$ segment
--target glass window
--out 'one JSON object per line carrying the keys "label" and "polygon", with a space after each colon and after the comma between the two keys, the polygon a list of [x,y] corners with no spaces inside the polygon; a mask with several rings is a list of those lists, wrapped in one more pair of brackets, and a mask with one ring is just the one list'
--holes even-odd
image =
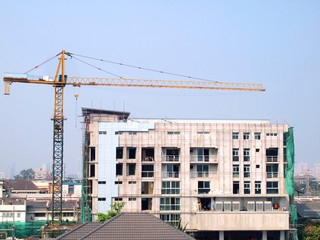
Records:
{"label": "glass window", "polygon": [[167,223],[172,225],[177,226],[180,218],[180,214],[160,214],[160,219]]}
{"label": "glass window", "polygon": [[233,165],[233,176],[234,178],[238,178],[239,176],[239,165]]}
{"label": "glass window", "polygon": [[200,177],[208,177],[209,175],[209,165],[197,165],[197,176]]}
{"label": "glass window", "polygon": [[245,148],[244,151],[244,161],[250,161],[250,149],[249,148]]}
{"label": "glass window", "polygon": [[233,132],[232,136],[234,140],[240,139],[239,138],[239,133],[237,132]]}
{"label": "glass window", "polygon": [[249,140],[250,138],[250,133],[248,132],[244,132],[244,136],[243,134],[244,140]]}
{"label": "glass window", "polygon": [[255,132],[254,134],[255,140],[260,140],[261,138],[261,133],[259,132]]}
{"label": "glass window", "polygon": [[160,211],[179,211],[180,209],[180,198],[172,198],[168,197],[170,198],[160,198]]}
{"label": "glass window", "polygon": [[246,178],[250,177],[250,165],[244,165],[244,177]]}
{"label": "glass window", "polygon": [[116,158],[118,159],[122,159],[123,157],[123,147],[117,147],[116,150]]}
{"label": "glass window", "polygon": [[198,194],[206,194],[210,192],[210,181],[198,181]]}
{"label": "glass window", "polygon": [[162,194],[180,194],[180,182],[178,181],[163,181],[162,184]]}
{"label": "glass window", "polygon": [[261,194],[261,181],[256,181],[255,184],[255,194]]}
{"label": "glass window", "polygon": [[278,194],[278,182],[267,182],[267,194]]}
{"label": "glass window", "polygon": [[234,181],[233,184],[233,194],[239,194],[239,181]]}
{"label": "glass window", "polygon": [[233,148],[233,161],[239,161],[239,149],[237,148]]}
{"label": "glass window", "polygon": [[142,177],[153,177],[154,175],[154,165],[152,164],[145,164],[147,165],[142,165]]}
{"label": "glass window", "polygon": [[249,181],[245,181],[244,184],[244,194],[250,194],[250,182]]}

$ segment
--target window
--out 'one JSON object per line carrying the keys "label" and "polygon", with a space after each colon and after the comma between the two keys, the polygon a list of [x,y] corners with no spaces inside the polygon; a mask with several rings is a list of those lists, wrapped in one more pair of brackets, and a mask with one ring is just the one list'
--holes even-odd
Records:
{"label": "window", "polygon": [[98,184],[106,184],[106,181],[98,181]]}
{"label": "window", "polygon": [[197,165],[197,176],[200,177],[208,177],[209,175],[209,165]]}
{"label": "window", "polygon": [[106,201],[106,198],[98,198],[98,201]]}
{"label": "window", "polygon": [[153,164],[150,164],[146,165],[142,165],[142,173],[141,171],[142,177],[153,177],[154,175],[154,166]]}
{"label": "window", "polygon": [[71,184],[69,185],[68,186],[68,194],[73,194],[74,192],[74,186],[75,185]]}
{"label": "window", "polygon": [[74,216],[73,212],[64,212],[63,215],[65,217],[73,217]]}
{"label": "window", "polygon": [[197,134],[206,134],[206,135],[211,133],[209,132],[197,132]]}
{"label": "window", "polygon": [[233,132],[232,134],[232,138],[235,140],[239,139],[239,133],[237,132]]}
{"label": "window", "polygon": [[123,164],[121,163],[117,163],[116,166],[116,176],[122,176],[123,172]]}
{"label": "window", "polygon": [[277,133],[267,133],[266,136],[277,136]]}
{"label": "window", "polygon": [[130,159],[135,159],[136,157],[136,148],[134,147],[128,147],[127,150],[127,158]]}
{"label": "window", "polygon": [[46,213],[34,213],[34,216],[37,217],[45,217],[46,215]]}
{"label": "window", "polygon": [[239,161],[239,149],[237,148],[233,148],[233,161]]}
{"label": "window", "polygon": [[115,181],[115,184],[118,185],[122,184],[122,181]]}
{"label": "window", "polygon": [[256,168],[259,169],[260,167],[260,165],[256,165]]}
{"label": "window", "polygon": [[132,201],[136,201],[136,198],[130,198],[127,200]]}
{"label": "window", "polygon": [[146,162],[153,162],[154,160],[154,148],[142,148],[142,153],[141,157],[142,155],[141,161]]}
{"label": "window", "polygon": [[244,194],[250,194],[250,181],[245,181],[244,184]]}
{"label": "window", "polygon": [[153,194],[154,184],[154,182],[141,182],[141,194]]}
{"label": "window", "polygon": [[261,194],[261,181],[255,181],[255,194]]}
{"label": "window", "polygon": [[141,209],[144,210],[152,210],[152,198],[141,198]]}
{"label": "window", "polygon": [[116,130],[115,135],[122,135],[123,132],[121,131],[117,131]]}
{"label": "window", "polygon": [[233,165],[233,176],[234,178],[238,178],[239,176],[239,165]]}
{"label": "window", "polygon": [[278,194],[278,182],[267,182],[267,194]]}
{"label": "window", "polygon": [[165,222],[172,225],[177,226],[180,218],[180,214],[160,214],[160,219]]}
{"label": "window", "polygon": [[107,131],[99,131],[99,134],[102,135],[106,135],[107,133]]}
{"label": "window", "polygon": [[167,178],[179,178],[179,165],[177,164],[167,164],[169,165],[165,165],[167,171],[163,172],[162,173],[162,177]]}
{"label": "window", "polygon": [[90,164],[90,169],[89,176],[91,177],[95,177],[95,165],[94,164]]}
{"label": "window", "polygon": [[198,181],[198,194],[206,194],[210,192],[210,182],[208,181]]}
{"label": "window", "polygon": [[136,181],[130,181],[127,183],[132,184],[136,184]]}
{"label": "window", "polygon": [[136,132],[129,132],[129,135],[136,135],[138,133]]}
{"label": "window", "polygon": [[255,132],[254,134],[255,140],[260,140],[261,138],[261,133],[259,132]]}
{"label": "window", "polygon": [[244,140],[249,140],[250,138],[250,133],[248,132],[244,132],[244,135],[243,136]]}
{"label": "window", "polygon": [[177,131],[176,132],[170,131],[169,131],[166,133],[169,135],[179,135],[181,133]]}
{"label": "window", "polygon": [[250,161],[250,149],[249,148],[245,148],[244,151],[244,161]]}
{"label": "window", "polygon": [[17,213],[17,218],[20,218],[21,217],[21,213]]}
{"label": "window", "polygon": [[256,152],[260,152],[260,148],[259,150],[257,147]]}
{"label": "window", "polygon": [[278,178],[278,164],[267,164],[267,178]]}
{"label": "window", "polygon": [[239,194],[239,181],[234,181],[233,184],[233,194]]}
{"label": "window", "polygon": [[123,147],[117,147],[116,150],[116,158],[118,159],[122,159],[123,157]]}
{"label": "window", "polygon": [[90,161],[95,161],[95,147],[91,147],[89,148],[90,152]]}
{"label": "window", "polygon": [[118,202],[116,201],[122,201],[123,199],[124,198],[115,197],[114,200],[114,201]]}
{"label": "window", "polygon": [[250,165],[244,165],[244,177],[246,178],[250,177]]}
{"label": "window", "polygon": [[179,211],[180,209],[180,198],[160,198],[160,211]]}
{"label": "window", "polygon": [[135,171],[136,165],[135,163],[127,163],[127,176],[131,176],[135,175]]}
{"label": "window", "polygon": [[180,194],[180,182],[178,181],[163,181],[162,184],[162,194]]}

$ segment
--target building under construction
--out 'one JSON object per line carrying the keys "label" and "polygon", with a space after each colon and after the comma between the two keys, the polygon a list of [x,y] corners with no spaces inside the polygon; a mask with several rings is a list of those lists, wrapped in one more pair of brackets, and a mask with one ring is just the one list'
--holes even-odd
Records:
{"label": "building under construction", "polygon": [[84,178],[83,205],[82,211],[83,221],[94,220],[99,212],[105,213],[113,202],[125,202],[124,212],[136,212],[147,211],[170,223],[177,223],[181,217],[182,225],[187,225],[187,231],[199,232],[217,239],[224,239],[224,236],[233,239],[248,237],[255,239],[285,239],[291,228],[290,213],[294,213],[292,206],[291,179],[290,175],[293,165],[292,156],[287,156],[288,148],[293,148],[293,142],[288,142],[293,133],[287,124],[271,124],[266,120],[235,120],[155,119],[129,119],[131,113],[82,108],[86,126],[84,134]]}

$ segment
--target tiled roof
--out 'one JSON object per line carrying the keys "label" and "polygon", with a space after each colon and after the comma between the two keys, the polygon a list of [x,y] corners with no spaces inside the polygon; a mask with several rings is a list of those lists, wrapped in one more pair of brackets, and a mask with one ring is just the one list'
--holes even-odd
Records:
{"label": "tiled roof", "polygon": [[[29,209],[33,208],[35,209],[44,208],[49,207],[47,208],[51,209],[51,201],[27,201],[27,208]],[[77,202],[73,201],[69,201],[67,202],[63,202],[62,205],[62,209],[67,210],[67,209],[71,209],[71,210],[75,207],[77,207]]]}
{"label": "tiled roof", "polygon": [[38,188],[32,181],[28,180],[17,180],[13,181],[9,181],[7,182],[10,187],[14,189],[12,190],[39,190]]}
{"label": "tiled roof", "polygon": [[88,222],[86,223],[81,225],[66,233],[58,237],[57,239],[70,240],[77,240],[82,238],[82,237],[90,232],[103,224],[103,222]]}
{"label": "tiled roof", "polygon": [[[95,225],[91,223],[92,225],[85,224],[80,226],[69,232],[60,236],[57,239],[69,240],[76,239],[86,239],[86,240],[93,239],[127,240],[131,239],[152,240],[166,240],[170,239],[181,240],[189,240],[194,238],[164,222],[158,218],[151,214],[147,213],[122,213],[99,225]],[[87,232],[79,238],[80,230],[82,234],[84,232],[83,227]]]}
{"label": "tiled roof", "polygon": [[295,202],[295,204],[297,208],[298,215],[303,218],[310,218],[315,219],[320,218],[320,201],[302,200],[298,200],[300,201]]}

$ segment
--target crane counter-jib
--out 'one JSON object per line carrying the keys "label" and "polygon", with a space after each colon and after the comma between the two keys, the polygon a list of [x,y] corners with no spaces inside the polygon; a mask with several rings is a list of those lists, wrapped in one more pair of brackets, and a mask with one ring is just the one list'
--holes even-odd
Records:
{"label": "crane counter-jib", "polygon": [[37,77],[39,76],[32,76],[25,74],[5,74],[4,78],[5,88],[5,94],[8,95],[10,94],[10,86],[11,82],[29,83],[49,85],[59,85],[64,86],[68,85],[75,86],[104,86],[127,87],[140,87],[163,88],[172,88],[195,89],[222,90],[254,91],[265,91],[262,84],[248,83],[234,83],[211,81],[192,81],[170,80],[162,80],[140,79],[112,78],[69,77],[65,76],[65,82],[62,82],[60,77],[57,82],[47,76]]}

